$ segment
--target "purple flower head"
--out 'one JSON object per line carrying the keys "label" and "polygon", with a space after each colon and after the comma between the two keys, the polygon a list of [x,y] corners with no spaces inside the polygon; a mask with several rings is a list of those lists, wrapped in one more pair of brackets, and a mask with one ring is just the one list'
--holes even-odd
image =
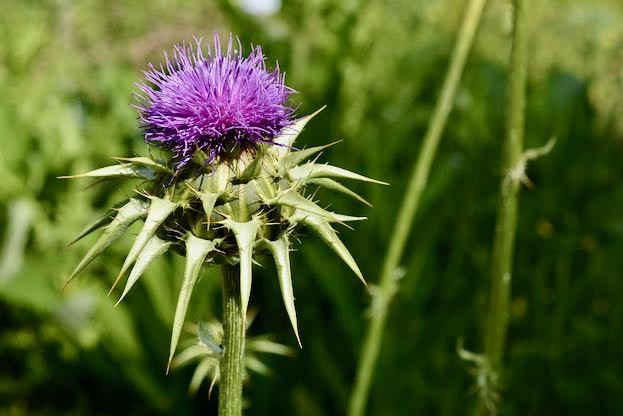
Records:
{"label": "purple flower head", "polygon": [[136,94],[140,115],[147,143],[172,151],[177,168],[181,168],[191,160],[196,151],[203,150],[211,162],[238,148],[243,149],[255,146],[260,143],[270,143],[286,127],[290,125],[295,110],[286,102],[295,91],[285,85],[285,74],[280,72],[278,67],[272,71],[267,70],[264,56],[260,47],[253,47],[248,57],[242,57],[240,41],[234,50],[231,34],[228,42],[226,51],[222,51],[219,36],[214,34],[214,52],[208,46],[207,57],[203,53],[200,40],[196,40],[196,47],[184,44],[175,46],[172,59],[165,52],[166,68],[157,69],[150,63],[149,70],[143,71],[146,81],[137,84],[143,94]]}

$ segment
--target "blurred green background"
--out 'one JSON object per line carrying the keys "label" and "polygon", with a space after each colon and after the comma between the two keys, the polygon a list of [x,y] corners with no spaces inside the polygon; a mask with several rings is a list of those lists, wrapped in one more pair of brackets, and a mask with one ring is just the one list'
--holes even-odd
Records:
{"label": "blurred green background", "polygon": [[[244,45],[261,44],[269,57],[287,71],[288,84],[298,91],[299,115],[328,106],[307,128],[299,141],[310,146],[343,139],[322,156],[334,164],[392,183],[390,187],[352,184],[375,205],[371,210],[339,195],[322,195],[338,211],[368,216],[370,220],[340,233],[372,285],[376,280],[404,188],[442,82],[465,2],[458,0],[337,1],[317,0],[270,1],[275,10],[253,15],[252,1],[196,1],[0,0],[0,415],[201,415],[216,408],[204,385],[194,398],[186,394],[192,367],[164,375],[174,304],[181,280],[181,260],[173,255],[161,258],[119,308],[105,295],[128,250],[131,236],[116,244],[60,295],[59,289],[94,237],[69,249],[66,244],[96,215],[119,200],[131,186],[113,182],[89,188],[89,181],[62,181],[56,177],[108,165],[112,157],[146,153],[131,104],[135,86],[148,62],[158,63],[173,43],[234,32]],[[623,415],[623,302],[617,300],[623,291],[623,5],[619,0],[532,1],[526,146],[539,146],[555,135],[558,140],[553,152],[530,165],[527,173],[535,187],[522,191],[516,247],[511,321],[500,415]],[[505,112],[505,87],[511,17],[508,1],[490,0],[450,117],[403,263],[406,272],[392,310],[370,397],[369,415],[458,415],[468,413],[475,400],[473,375],[456,353],[457,340],[464,336],[466,349],[480,351],[486,299]],[[250,415],[327,415],[344,413],[364,332],[370,297],[346,266],[313,236],[308,236],[293,257],[294,283],[303,347],[293,358],[264,357],[273,372],[271,377],[253,376],[245,391]],[[296,348],[270,260],[257,269],[252,304],[259,312],[250,335],[270,333],[274,340]],[[207,319],[220,313],[219,274],[206,272],[195,293],[189,320]]]}

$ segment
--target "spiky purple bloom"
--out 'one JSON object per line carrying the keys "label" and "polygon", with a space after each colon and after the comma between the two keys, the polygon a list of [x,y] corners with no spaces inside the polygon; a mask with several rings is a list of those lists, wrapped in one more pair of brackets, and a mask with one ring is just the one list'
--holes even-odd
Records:
{"label": "spiky purple bloom", "polygon": [[142,94],[136,94],[146,142],[172,151],[177,169],[188,163],[198,149],[204,151],[212,161],[238,148],[243,149],[255,146],[259,143],[269,143],[292,122],[294,110],[288,103],[289,98],[295,91],[285,85],[285,74],[280,72],[278,66],[272,71],[267,70],[264,56],[260,47],[253,47],[247,58],[243,57],[239,40],[238,49],[234,49],[231,34],[228,42],[226,51],[222,51],[219,36],[214,34],[214,52],[209,48],[205,57],[199,39],[195,45],[175,45],[172,59],[165,53],[166,65],[158,70],[150,63],[149,70],[143,71],[146,80],[138,84]]}

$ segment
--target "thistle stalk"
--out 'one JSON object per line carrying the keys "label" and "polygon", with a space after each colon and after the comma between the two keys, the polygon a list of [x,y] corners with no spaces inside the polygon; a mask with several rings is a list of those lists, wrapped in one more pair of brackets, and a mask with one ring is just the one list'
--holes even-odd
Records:
{"label": "thistle stalk", "polygon": [[371,318],[361,354],[354,387],[351,395],[348,412],[349,416],[360,416],[364,414],[375,365],[379,354],[390,303],[397,290],[397,271],[414,218],[417,213],[433,160],[449,114],[451,110],[458,85],[482,15],[486,0],[470,0],[465,12],[458,37],[444,81],[441,93],[431,119],[416,163],[413,168],[405,195],[392,234],[392,239],[384,260],[379,281],[378,306]]}
{"label": "thistle stalk", "polygon": [[219,416],[240,416],[242,411],[242,396],[244,373],[245,332],[240,293],[240,266],[225,265],[222,267],[223,281],[223,350],[220,367]]}
{"label": "thistle stalk", "polygon": [[[499,190],[498,210],[493,245],[491,280],[488,311],[485,330],[484,347],[485,359],[494,376],[493,380],[497,379],[502,369],[502,361],[508,325],[514,242],[517,222],[518,194],[522,172],[516,173],[517,168],[522,162],[525,113],[527,66],[527,18],[526,14],[527,0],[513,0],[514,14],[513,36],[508,87],[508,113],[503,158],[502,178]],[[495,412],[493,404],[486,395],[481,394],[476,413],[482,415]]]}

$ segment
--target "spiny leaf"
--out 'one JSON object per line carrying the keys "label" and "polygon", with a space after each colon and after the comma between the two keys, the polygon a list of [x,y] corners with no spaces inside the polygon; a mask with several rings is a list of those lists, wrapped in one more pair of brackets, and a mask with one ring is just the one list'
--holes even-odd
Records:
{"label": "spiny leaf", "polygon": [[221,223],[233,232],[235,236],[239,252],[240,266],[240,282],[241,304],[244,325],[246,325],[246,317],[250,296],[252,281],[252,266],[253,262],[252,257],[255,239],[261,223],[256,217],[244,223],[234,221],[230,219],[226,219]]}
{"label": "spiny leaf", "polygon": [[152,159],[147,157],[136,157],[128,158],[120,157],[116,157],[113,159],[124,162],[132,163],[136,165],[141,165],[153,169],[153,170],[168,173],[172,175],[173,171],[167,167],[167,166]]}
{"label": "spiny leaf", "polygon": [[370,207],[372,207],[372,205],[358,194],[348,188],[340,183],[332,179],[328,178],[309,178],[305,180],[305,184],[312,185],[317,185],[322,187],[328,189],[334,190],[345,194],[357,200]]}
{"label": "spiny leaf", "polygon": [[85,178],[89,177],[94,178],[110,178],[119,177],[142,178],[148,180],[153,180],[156,176],[154,169],[151,168],[144,165],[132,163],[124,163],[101,168],[81,174],[58,177],[64,179]]}
{"label": "spiny leaf", "polygon": [[[211,371],[214,373],[214,378],[215,380],[219,362],[214,359],[205,359],[200,361],[195,370],[192,377],[189,387],[189,392],[192,394],[196,394],[201,384]],[[211,387],[210,390],[211,393]]]}
{"label": "spiny leaf", "polygon": [[215,326],[213,322],[199,321],[197,331],[197,336],[200,343],[204,345],[204,347],[216,354],[221,354],[223,350],[220,344],[222,344],[222,326],[218,322]]}
{"label": "spiny leaf", "polygon": [[126,285],[123,292],[115,306],[117,306],[123,299],[136,282],[144,272],[151,262],[167,251],[171,244],[170,242],[166,242],[160,239],[156,236],[153,236],[148,242],[140,253],[126,283]]}
{"label": "spiny leaf", "polygon": [[241,181],[248,181],[257,177],[258,177],[261,172],[262,168],[263,160],[263,153],[259,153],[246,167],[239,175],[237,179]]}
{"label": "spiny leaf", "polygon": [[[105,213],[100,215],[84,227],[80,232],[69,244],[70,246],[74,244],[80,240],[94,231],[108,224],[113,221],[114,217],[114,209],[110,209],[109,211]],[[124,203],[127,203],[127,199]]]}
{"label": "spiny leaf", "polygon": [[284,128],[283,133],[274,139],[274,143],[279,144],[270,148],[277,152],[279,158],[280,158],[286,155],[305,126],[311,119],[326,107],[325,105],[318,110],[311,114],[298,119],[291,126]]}
{"label": "spiny leaf", "polygon": [[213,373],[213,376],[209,387],[208,394],[208,398],[210,398],[214,387],[217,381],[220,377],[220,367],[217,365],[215,365]]}
{"label": "spiny leaf", "polygon": [[198,344],[193,344],[186,348],[181,352],[176,355],[172,361],[171,366],[174,368],[179,368],[191,363],[191,362],[204,357],[208,354],[205,348]]}
{"label": "spiny leaf", "polygon": [[211,171],[196,178],[193,187],[202,193],[202,191],[222,194],[226,192],[230,178],[232,174],[230,166],[224,163],[221,163],[213,166]]}
{"label": "spiny leaf", "polygon": [[169,357],[167,368],[167,373],[169,368],[179,340],[189,303],[191,296],[193,290],[203,263],[208,253],[214,250],[216,245],[215,242],[202,239],[189,234],[186,240],[186,261],[183,281],[178,298],[174,319],[172,333]]}
{"label": "spiny leaf", "polygon": [[313,202],[301,195],[292,188],[281,193],[274,198],[262,200],[266,205],[284,205],[311,213],[328,219],[335,222],[336,220],[332,213],[325,210]]}
{"label": "spiny leaf", "polygon": [[126,258],[118,275],[109,292],[110,294],[123,275],[137,258],[148,242],[155,233],[157,229],[164,221],[179,205],[167,199],[152,197],[149,209],[148,214],[142,229],[137,237]]}
{"label": "spiny leaf", "polygon": [[347,222],[358,221],[362,221],[367,219],[367,217],[359,217],[333,213],[333,215],[335,219],[335,221],[328,221],[331,222],[336,222],[352,230],[353,228],[347,224],[346,225]]}
{"label": "spiny leaf", "polygon": [[341,223],[345,222],[358,221],[362,221],[367,219],[367,217],[349,216],[350,215],[339,214],[333,213],[334,218],[338,221],[335,222]]}
{"label": "spiny leaf", "polygon": [[298,211],[291,219],[291,221],[301,221],[319,235],[332,249],[346,263],[367,288],[367,284],[361,272],[354,259],[346,247],[339,238],[334,230],[326,219],[313,214],[309,214]]}
{"label": "spiny leaf", "polygon": [[293,329],[299,345],[302,348],[301,342],[298,329],[292,282],[289,252],[289,243],[287,234],[284,233],[280,238],[274,241],[265,240],[264,242],[270,251],[274,259],[284,304]]}
{"label": "spiny leaf", "polygon": [[291,152],[281,159],[279,162],[283,171],[286,171],[293,167],[298,165],[305,160],[329,147],[335,145],[340,141],[335,141],[335,142],[315,147],[304,149],[297,151]]}
{"label": "spiny leaf", "polygon": [[342,168],[326,164],[306,163],[308,164],[297,166],[289,170],[288,174],[290,181],[304,181],[309,178],[328,177],[332,177],[364,181],[384,185],[388,185],[388,183],[380,181],[360,175]]}
{"label": "spiny leaf", "polygon": [[257,358],[253,356],[247,356],[245,359],[245,365],[249,370],[253,371],[258,374],[265,376],[269,376],[273,373],[268,366],[263,363]]}
{"label": "spiny leaf", "polygon": [[65,284],[65,286],[92,261],[124,233],[127,228],[133,223],[139,219],[147,215],[149,202],[143,201],[132,198],[122,207],[121,207],[113,220],[106,228],[102,235],[86,254],[73,271]]}
{"label": "spiny leaf", "polygon": [[215,205],[221,193],[209,192],[199,192],[199,197],[202,203],[203,209],[207,217],[208,225],[207,227],[209,228],[210,224],[211,215]]}
{"label": "spiny leaf", "polygon": [[247,343],[249,351],[257,352],[268,353],[286,356],[294,356],[294,351],[290,347],[280,344],[271,340],[265,336],[258,336],[260,337],[249,338]]}

